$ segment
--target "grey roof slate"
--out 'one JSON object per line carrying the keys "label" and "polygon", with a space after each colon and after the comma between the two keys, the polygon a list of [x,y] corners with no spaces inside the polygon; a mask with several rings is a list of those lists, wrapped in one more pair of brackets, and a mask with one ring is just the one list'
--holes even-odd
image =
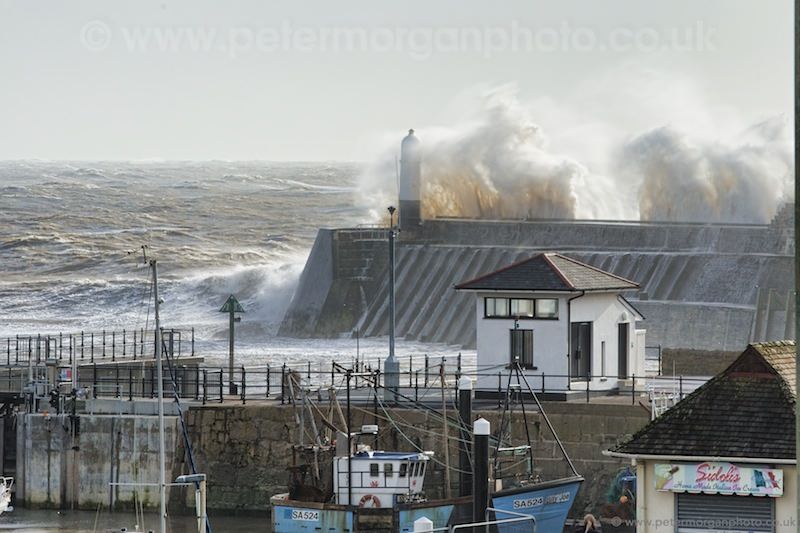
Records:
{"label": "grey roof slate", "polygon": [[795,417],[796,394],[795,375],[796,362],[794,341],[774,342],[751,344],[730,366],[639,431],[628,441],[615,447],[611,451],[633,455],[650,455],[782,459],[796,458]]}
{"label": "grey roof slate", "polygon": [[568,257],[557,253],[540,253],[532,257],[459,284],[455,288],[461,290],[520,290],[541,291],[618,290],[635,289],[639,287],[637,283]]}

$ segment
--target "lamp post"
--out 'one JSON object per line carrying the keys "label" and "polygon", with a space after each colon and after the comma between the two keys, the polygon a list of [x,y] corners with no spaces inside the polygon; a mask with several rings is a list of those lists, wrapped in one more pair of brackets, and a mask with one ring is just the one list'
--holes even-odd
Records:
{"label": "lamp post", "polygon": [[384,399],[392,402],[396,402],[400,379],[399,372],[399,362],[395,355],[395,237],[394,214],[397,210],[391,205],[388,209],[390,216],[389,241],[389,270],[390,274],[389,287],[389,354],[385,362],[385,380]]}

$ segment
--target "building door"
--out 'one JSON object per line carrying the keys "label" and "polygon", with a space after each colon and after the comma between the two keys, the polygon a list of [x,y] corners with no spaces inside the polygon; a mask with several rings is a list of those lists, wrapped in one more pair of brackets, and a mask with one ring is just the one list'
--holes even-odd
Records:
{"label": "building door", "polygon": [[774,498],[766,497],[708,494],[700,494],[678,493],[676,507],[676,533],[718,532],[723,531],[727,533],[752,532],[774,532]]}
{"label": "building door", "polygon": [[621,379],[627,378],[628,374],[629,334],[629,324],[625,323],[620,323],[618,326],[618,377]]}
{"label": "building door", "polygon": [[591,373],[592,343],[592,322],[575,322],[571,324],[571,331],[570,340],[571,344],[570,357],[570,373],[573,379],[587,379]]}

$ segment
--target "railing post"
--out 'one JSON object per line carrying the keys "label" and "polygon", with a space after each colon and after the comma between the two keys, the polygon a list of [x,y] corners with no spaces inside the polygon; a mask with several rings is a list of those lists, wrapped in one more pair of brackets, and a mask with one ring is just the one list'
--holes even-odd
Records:
{"label": "railing post", "polygon": [[60,331],[59,334],[59,344],[58,348],[59,352],[58,359],[62,359],[63,355],[63,335]]}
{"label": "railing post", "polygon": [[429,382],[429,358],[428,354],[425,354],[424,381],[424,386],[427,387]]}
{"label": "railing post", "polygon": [[498,407],[499,409],[502,405],[502,373],[500,372],[499,371],[497,375],[498,379],[497,393],[498,399]]}
{"label": "railing post", "polygon": [[632,374],[632,378],[631,397],[632,405],[635,405],[635,400],[636,382],[636,378],[635,374],[636,373]]}
{"label": "railing post", "polygon": [[285,362],[282,366],[281,373],[281,405],[285,405],[285,391],[286,369],[286,364]]}
{"label": "railing post", "polygon": [[679,401],[683,399],[683,377],[681,374],[679,377]]}
{"label": "railing post", "polygon": [[194,396],[195,400],[199,399],[200,381],[200,371],[199,366],[195,366],[195,394]]}
{"label": "railing post", "polygon": [[586,402],[590,404],[590,386],[591,376],[587,375],[586,378]]}
{"label": "railing post", "polygon": [[457,362],[457,380],[460,379],[462,371],[462,353],[460,352],[458,353]]}
{"label": "railing post", "polygon": [[334,386],[335,380],[335,363],[333,360],[331,363],[331,373],[330,371],[331,379],[331,388],[335,387]]}
{"label": "railing post", "polygon": [[115,365],[115,385],[116,393],[115,395],[118,399],[120,396],[120,382],[119,384],[120,376],[119,365]]}
{"label": "railing post", "polygon": [[191,354],[193,358],[195,355],[195,329],[193,326],[191,329]]}
{"label": "railing post", "polygon": [[123,352],[122,354],[124,358],[126,355],[126,331],[124,328],[122,332],[123,336],[122,340],[123,348]]}
{"label": "railing post", "polygon": [[90,334],[90,359],[93,364],[94,362],[94,344],[93,339],[94,335],[92,331]]}
{"label": "railing post", "polygon": [[97,396],[97,388],[98,384],[97,377],[97,367],[96,363],[92,363],[93,367],[93,396],[96,400]]}
{"label": "railing post", "polygon": [[542,380],[541,385],[541,393],[544,394],[545,392],[545,374],[546,373],[542,372],[541,377]]}
{"label": "railing post", "polygon": [[10,366],[10,338],[8,338],[7,341],[7,365]]}
{"label": "railing post", "polygon": [[150,370],[150,398],[154,398],[155,396],[155,388],[156,390],[155,381],[155,374],[154,369],[151,365]]}
{"label": "railing post", "polygon": [[662,374],[662,347],[660,343],[658,346],[658,375],[661,376]]}
{"label": "railing post", "polygon": [[133,401],[133,368],[129,366],[128,371],[129,377],[128,381],[129,391],[129,401]]}
{"label": "railing post", "polygon": [[415,402],[418,401],[419,381],[419,371],[418,369],[415,373],[415,383],[414,387],[415,395]]}
{"label": "railing post", "polygon": [[106,354],[106,333],[104,329],[102,332],[102,357],[105,358]]}
{"label": "railing post", "polygon": [[115,335],[115,331],[112,331],[112,361],[115,361],[115,354],[116,346]]}
{"label": "railing post", "polygon": [[220,403],[224,403],[223,384],[223,372],[224,371],[220,370],[219,375],[219,383],[220,399]]}
{"label": "railing post", "polygon": [[83,331],[81,331],[81,358],[83,361],[85,352],[84,350],[85,346],[84,342],[85,340]]}
{"label": "railing post", "polygon": [[208,382],[207,375],[207,370],[203,369],[203,386],[202,405],[206,405],[207,399]]}
{"label": "railing post", "polygon": [[269,364],[267,364],[266,371],[266,398],[269,399],[270,391],[270,368]]}
{"label": "railing post", "polygon": [[241,385],[241,396],[242,404],[245,405],[246,403],[246,370],[244,366],[242,366],[241,369],[242,382]]}
{"label": "railing post", "polygon": [[311,380],[311,363],[312,362],[308,361],[307,370],[307,379]]}

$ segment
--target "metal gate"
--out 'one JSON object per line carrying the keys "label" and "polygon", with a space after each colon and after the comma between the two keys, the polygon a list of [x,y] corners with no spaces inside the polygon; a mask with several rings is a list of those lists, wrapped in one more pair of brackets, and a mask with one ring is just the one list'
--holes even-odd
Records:
{"label": "metal gate", "polygon": [[744,532],[774,532],[774,499],[769,497],[695,494],[681,493],[677,495],[676,513],[678,533],[696,533],[709,531]]}

